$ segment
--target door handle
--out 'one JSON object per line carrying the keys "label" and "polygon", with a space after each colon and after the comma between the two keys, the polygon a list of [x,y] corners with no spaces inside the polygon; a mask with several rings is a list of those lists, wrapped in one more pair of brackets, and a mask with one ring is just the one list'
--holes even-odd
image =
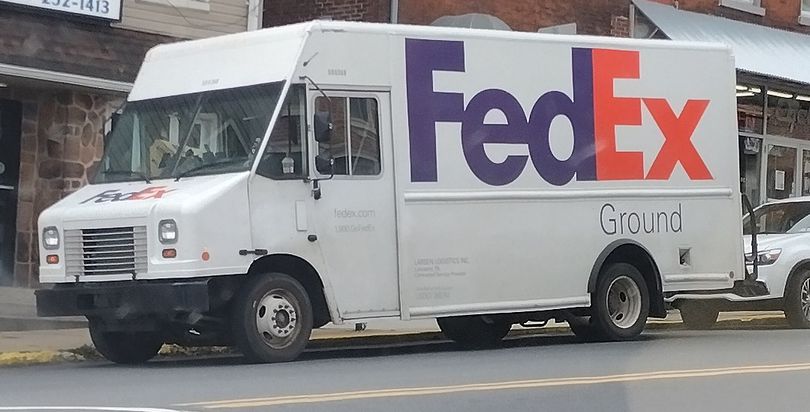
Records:
{"label": "door handle", "polygon": [[13,186],[4,185],[0,185],[0,190],[6,190],[11,191],[15,190],[15,187]]}

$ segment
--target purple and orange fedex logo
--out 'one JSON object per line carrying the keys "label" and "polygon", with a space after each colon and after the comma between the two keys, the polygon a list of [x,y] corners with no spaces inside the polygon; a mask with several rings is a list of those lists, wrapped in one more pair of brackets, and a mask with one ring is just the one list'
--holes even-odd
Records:
{"label": "purple and orange fedex logo", "polygon": [[[509,184],[519,177],[529,160],[542,178],[553,185],[565,185],[575,178],[579,181],[626,180],[668,180],[679,163],[691,180],[709,180],[714,178],[690,139],[709,105],[709,100],[689,99],[680,113],[676,113],[666,99],[657,97],[615,97],[613,79],[639,79],[639,51],[579,48],[572,48],[572,97],[560,91],[549,91],[539,97],[527,116],[517,99],[507,91],[493,88],[480,91],[471,98],[465,108],[463,93],[434,91],[433,76],[434,71],[465,72],[464,41],[406,39],[406,73],[410,142],[411,182],[437,182],[436,122],[461,122],[461,140],[464,156],[473,174],[487,184],[497,186]],[[646,107],[666,140],[648,170],[644,170],[644,153],[616,150],[616,125],[641,126],[643,103]],[[566,116],[570,121],[573,132],[573,150],[569,159],[559,159],[552,152],[549,140],[550,123],[558,116]],[[486,155],[484,145],[490,143],[528,145],[529,155],[511,155],[498,164]],[[507,122],[501,124],[488,124],[483,120],[490,110],[501,110]]]}

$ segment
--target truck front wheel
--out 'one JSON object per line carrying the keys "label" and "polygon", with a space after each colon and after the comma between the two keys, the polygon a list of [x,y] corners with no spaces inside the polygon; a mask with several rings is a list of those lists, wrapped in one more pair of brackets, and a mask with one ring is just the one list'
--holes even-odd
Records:
{"label": "truck front wheel", "polygon": [[511,328],[511,323],[499,322],[479,316],[459,316],[461,317],[438,318],[437,321],[438,326],[446,337],[467,348],[476,349],[496,346],[506,336]]}
{"label": "truck front wheel", "polygon": [[646,284],[640,272],[635,266],[625,263],[613,263],[603,268],[597,281],[596,289],[592,296],[592,311],[591,324],[598,336],[603,339],[613,341],[633,339],[643,331],[649,312],[649,296]]}
{"label": "truck front wheel", "polygon": [[146,362],[156,356],[163,344],[163,340],[159,334],[155,332],[137,332],[109,331],[105,330],[102,323],[92,319],[89,323],[89,330],[92,341],[97,351],[105,358],[113,362],[120,364],[138,364]]}
{"label": "truck front wheel", "polygon": [[253,275],[243,286],[234,302],[231,320],[236,346],[250,362],[282,362],[294,360],[304,349],[308,343],[313,325],[313,313],[311,303],[306,291],[298,281],[287,275],[279,273]]}

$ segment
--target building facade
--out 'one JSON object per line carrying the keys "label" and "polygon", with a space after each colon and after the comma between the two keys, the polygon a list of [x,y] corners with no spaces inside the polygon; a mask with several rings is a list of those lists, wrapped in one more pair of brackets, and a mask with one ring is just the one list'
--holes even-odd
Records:
{"label": "building facade", "polygon": [[0,285],[32,287],[37,285],[38,240],[37,217],[41,211],[85,184],[94,175],[103,152],[103,133],[112,113],[121,106],[134,81],[145,53],[152,47],[161,43],[236,32],[260,26],[260,2],[237,0],[83,0],[65,3],[36,0],[0,0],[0,143]]}
{"label": "building facade", "polygon": [[[158,43],[230,33],[260,27],[269,27],[320,18],[326,19],[430,25],[466,25],[489,24],[493,28],[523,31],[730,42],[738,58],[738,80],[737,91],[740,152],[740,173],[742,188],[755,204],[771,199],[810,194],[810,72],[806,73],[810,60],[810,0],[472,0],[161,0],[78,0],[66,6],[54,0],[0,0],[0,125],[0,285],[36,286],[38,255],[36,218],[42,210],[87,182],[94,174],[103,150],[103,130],[112,113],[122,104],[147,50]],[[791,56],[778,56],[763,46],[750,51],[735,47],[731,32],[740,41],[756,42],[763,35],[793,51]],[[696,38],[683,29],[696,22],[714,29],[708,37]]]}

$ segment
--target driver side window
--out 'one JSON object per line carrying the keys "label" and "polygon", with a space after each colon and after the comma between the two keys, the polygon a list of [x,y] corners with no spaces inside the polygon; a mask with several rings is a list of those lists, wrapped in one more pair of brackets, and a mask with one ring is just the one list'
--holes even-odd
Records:
{"label": "driver side window", "polygon": [[299,179],[306,176],[305,150],[306,146],[306,126],[305,93],[303,85],[292,85],[282,106],[257,169],[257,174],[270,178],[279,180],[288,179]]}

